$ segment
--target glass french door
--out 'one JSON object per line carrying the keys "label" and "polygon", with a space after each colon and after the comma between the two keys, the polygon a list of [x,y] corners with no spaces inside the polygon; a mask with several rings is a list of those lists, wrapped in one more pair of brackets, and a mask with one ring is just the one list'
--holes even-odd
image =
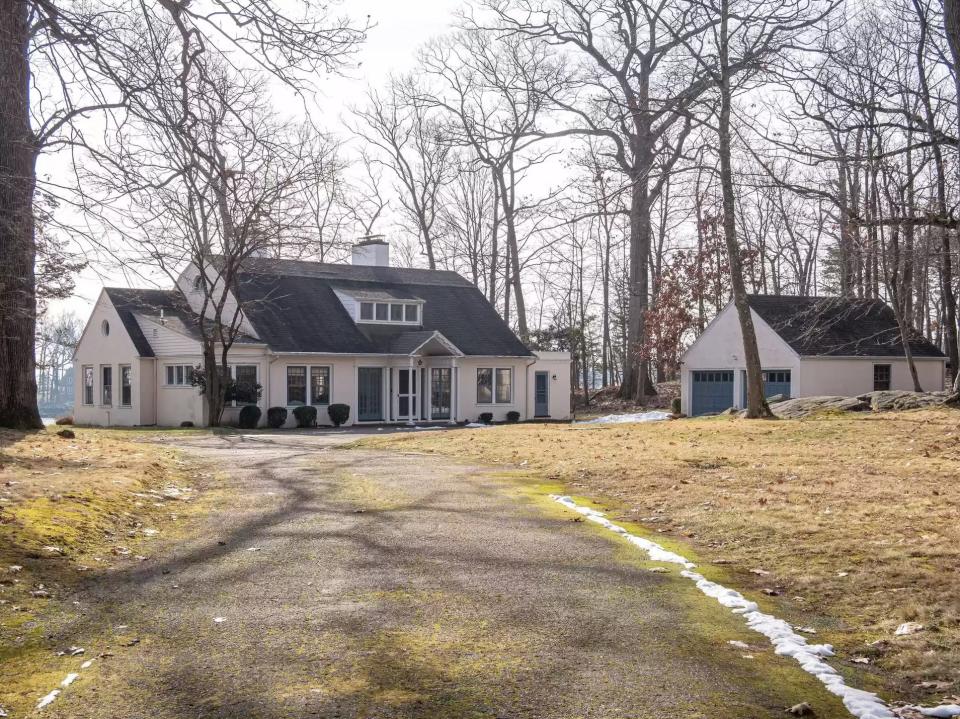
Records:
{"label": "glass french door", "polygon": [[417,419],[417,384],[418,370],[414,369],[398,369],[397,396],[397,419]]}
{"label": "glass french door", "polygon": [[358,408],[357,415],[359,421],[380,421],[384,420],[383,413],[382,391],[383,383],[383,369],[378,367],[359,367],[358,372]]}
{"label": "glass french door", "polygon": [[448,420],[451,416],[452,378],[452,368],[436,367],[431,369],[431,381],[430,385],[431,391],[431,418],[435,420]]}

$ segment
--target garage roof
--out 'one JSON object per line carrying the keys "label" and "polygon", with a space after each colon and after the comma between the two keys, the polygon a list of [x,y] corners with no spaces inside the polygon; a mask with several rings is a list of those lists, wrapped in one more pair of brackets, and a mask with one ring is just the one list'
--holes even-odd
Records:
{"label": "garage roof", "polygon": [[[901,357],[905,355],[895,314],[883,300],[834,297],[749,295],[750,307],[801,356],[834,356]],[[910,347],[915,357],[945,358],[943,352],[917,332],[911,332]]]}

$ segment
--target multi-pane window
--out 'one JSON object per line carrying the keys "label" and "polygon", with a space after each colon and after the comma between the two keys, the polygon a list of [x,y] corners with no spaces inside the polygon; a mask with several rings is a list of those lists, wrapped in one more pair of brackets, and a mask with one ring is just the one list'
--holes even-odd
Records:
{"label": "multi-pane window", "polygon": [[478,368],[477,373],[477,404],[509,404],[512,400],[512,382],[513,370],[509,368]]}
{"label": "multi-pane window", "polygon": [[132,404],[132,369],[130,365],[121,365],[119,368],[120,374],[121,386],[120,405],[123,407],[130,407]]}
{"label": "multi-pane window", "polygon": [[190,365],[165,365],[165,384],[168,386],[192,386],[193,367]]}
{"label": "multi-pane window", "polygon": [[330,384],[331,368],[328,366],[316,366],[310,368],[311,405],[328,405],[330,402]]}
{"label": "multi-pane window", "polygon": [[102,389],[101,402],[102,406],[112,406],[112,393],[113,379],[112,366],[105,365],[101,367],[101,377],[102,381],[101,388]]}
{"label": "multi-pane window", "polygon": [[257,404],[257,390],[258,370],[257,365],[236,365],[232,367],[233,380],[235,380],[234,389],[234,402],[236,406],[251,405]]}
{"label": "multi-pane window", "polygon": [[778,371],[762,371],[763,379],[765,383],[789,384],[791,381],[791,371],[787,370],[786,371],[780,370]]}
{"label": "multi-pane window", "polygon": [[393,323],[415,324],[420,321],[420,305],[413,303],[365,302],[360,302],[360,321],[369,321]]}
{"label": "multi-pane window", "polygon": [[307,370],[306,366],[287,366],[287,406],[298,406],[307,404]]}
{"label": "multi-pane window", "polygon": [[873,366],[874,376],[874,391],[888,391],[891,387],[891,365],[887,364],[878,364]]}
{"label": "multi-pane window", "polygon": [[512,401],[512,369],[497,369],[495,373],[495,397],[496,403],[508,403]]}
{"label": "multi-pane window", "polygon": [[94,405],[94,370],[93,366],[82,366],[83,392],[83,405]]}

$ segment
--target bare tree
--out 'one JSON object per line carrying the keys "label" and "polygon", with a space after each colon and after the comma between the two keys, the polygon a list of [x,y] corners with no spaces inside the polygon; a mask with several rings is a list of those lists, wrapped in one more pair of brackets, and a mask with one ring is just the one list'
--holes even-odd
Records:
{"label": "bare tree", "polygon": [[[428,103],[446,110],[455,121],[449,124],[452,142],[471,149],[480,163],[488,168],[496,190],[500,213],[495,229],[502,222],[506,236],[506,277],[515,303],[519,333],[523,339],[529,334],[526,304],[523,292],[520,217],[526,208],[519,187],[534,167],[541,165],[552,154],[550,150],[537,150],[532,147],[540,139],[537,134],[547,111],[548,97],[557,92],[562,81],[560,70],[543,48],[517,38],[498,39],[474,27],[457,33],[446,39],[431,43],[421,55],[421,64],[436,84],[423,92]],[[490,266],[489,297],[496,298],[497,259],[494,255]],[[509,307],[509,298],[505,295],[505,307]]]}
{"label": "bare tree", "polygon": [[439,210],[439,196],[442,189],[450,180],[453,167],[450,158],[452,147],[446,138],[442,124],[422,98],[413,79],[409,77],[391,79],[384,94],[371,89],[368,93],[367,106],[353,110],[361,125],[353,129],[363,140],[381,150],[383,163],[389,168],[399,184],[398,196],[405,215],[418,235],[430,269],[437,269],[435,224]]}
{"label": "bare tree", "polygon": [[145,37],[173,26],[184,41],[177,61],[184,76],[197,56],[225,51],[246,56],[279,78],[302,87],[303,79],[319,69],[335,70],[356,48],[365,33],[315,7],[299,18],[284,12],[274,1],[218,0],[161,0],[155,4],[131,0],[92,0],[83,4],[53,0],[1,0],[0,5],[0,137],[0,426],[29,428],[42,426],[37,410],[33,340],[36,316],[34,197],[37,184],[36,165],[40,152],[87,144],[79,122],[93,113],[121,112],[156,80],[143,75],[135,60]]}
{"label": "bare tree", "polygon": [[[220,422],[230,384],[228,354],[247,327],[240,283],[244,264],[253,256],[280,255],[286,242],[298,237],[311,212],[304,191],[322,179],[323,166],[315,159],[322,154],[304,127],[286,124],[276,118],[264,98],[263,81],[247,73],[243,76],[208,58],[195,59],[189,74],[156,85],[153,92],[141,93],[130,109],[127,129],[109,148],[109,167],[92,171],[89,179],[99,192],[97,210],[106,218],[113,218],[112,229],[134,240],[145,251],[141,261],[151,264],[176,281],[188,265],[197,269],[191,286],[181,288],[196,313],[203,363],[199,376],[206,401],[208,422],[214,426]],[[153,61],[161,74],[170,66],[165,59],[179,48],[166,37],[145,49],[142,63]],[[269,295],[255,301],[271,302]]]}

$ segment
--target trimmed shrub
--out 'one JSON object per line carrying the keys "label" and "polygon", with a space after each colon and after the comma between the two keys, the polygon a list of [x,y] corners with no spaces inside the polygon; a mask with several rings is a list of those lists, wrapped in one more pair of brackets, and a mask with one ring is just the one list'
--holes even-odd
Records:
{"label": "trimmed shrub", "polygon": [[60,426],[67,425],[74,425],[74,418],[71,416],[64,416],[56,419],[55,424]]}
{"label": "trimmed shrub", "polygon": [[195,424],[191,421],[182,421],[180,425],[181,428],[193,428]]}
{"label": "trimmed shrub", "polygon": [[297,423],[297,428],[306,428],[316,426],[317,420],[317,411],[316,407],[308,405],[295,407],[292,411]]}
{"label": "trimmed shrub", "polygon": [[339,427],[344,424],[349,420],[350,412],[350,406],[346,404],[331,404],[328,408],[328,414],[335,427]]}
{"label": "trimmed shrub", "polygon": [[520,413],[517,411],[509,411],[506,416],[508,423],[515,423],[519,422],[520,418]]}
{"label": "trimmed shrub", "polygon": [[274,429],[278,429],[284,425],[288,417],[287,409],[283,407],[272,407],[268,409],[267,416],[267,420],[268,426]]}
{"label": "trimmed shrub", "polygon": [[76,436],[74,431],[69,429],[59,430],[56,434],[60,437],[66,439],[74,439]]}
{"label": "trimmed shrub", "polygon": [[490,412],[484,412],[479,415],[479,421],[484,424],[492,424],[493,420],[493,414]]}
{"label": "trimmed shrub", "polygon": [[681,414],[681,397],[674,397],[671,402],[671,410],[672,414],[677,415]]}
{"label": "trimmed shrub", "polygon": [[239,427],[245,429],[255,429],[258,425],[263,412],[257,405],[246,405],[240,410],[238,423]]}

